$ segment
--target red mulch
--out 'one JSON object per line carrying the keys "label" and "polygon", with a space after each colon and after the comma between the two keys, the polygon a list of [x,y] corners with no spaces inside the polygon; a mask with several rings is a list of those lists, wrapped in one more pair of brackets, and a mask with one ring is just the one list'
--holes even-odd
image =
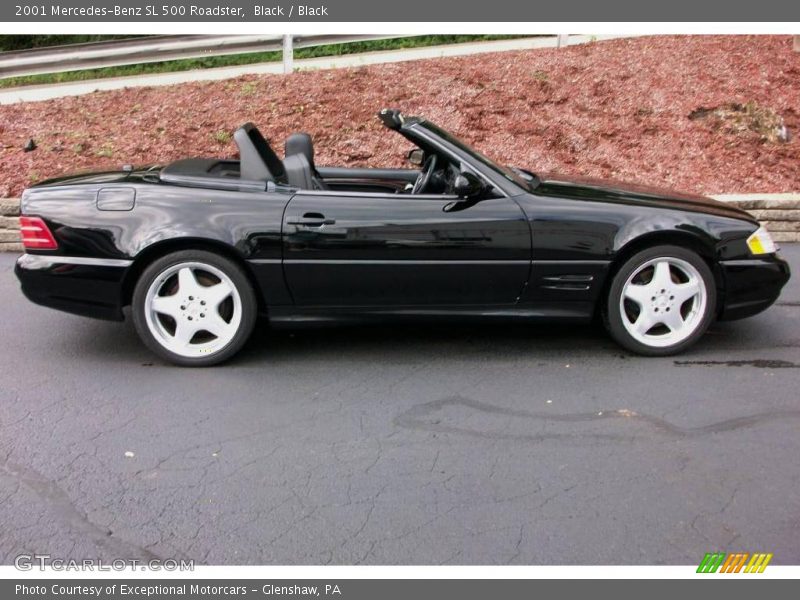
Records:
{"label": "red mulch", "polygon": [[[657,36],[600,42],[561,49],[509,52],[344,69],[301,72],[288,76],[247,76],[225,81],[123,90],[0,107],[0,197],[18,195],[30,182],[76,170],[117,168],[122,164],[164,163],[183,156],[231,156],[236,150],[227,133],[245,121],[253,120],[278,147],[289,132],[305,129],[314,136],[319,165],[401,166],[408,142],[381,127],[375,115],[385,105],[428,117],[500,161],[538,171],[553,171],[663,185],[699,193],[798,191],[800,182],[800,53],[795,53],[789,36]],[[757,133],[721,127],[712,120],[688,119],[694,109],[750,102],[781,116],[793,137],[788,143],[764,141]],[[21,147],[32,136],[40,147],[26,154]]]}

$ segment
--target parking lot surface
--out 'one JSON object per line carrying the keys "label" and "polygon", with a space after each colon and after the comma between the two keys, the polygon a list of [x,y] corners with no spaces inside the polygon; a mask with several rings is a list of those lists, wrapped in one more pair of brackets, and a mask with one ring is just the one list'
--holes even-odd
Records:
{"label": "parking lot surface", "polygon": [[130,325],[89,320],[34,306],[22,297],[13,273],[13,256],[0,254],[0,563],[9,564],[22,553],[50,554],[53,558],[185,558],[204,564],[696,564],[710,551],[772,552],[776,564],[799,564],[800,553],[800,245],[783,249],[796,274],[777,304],[761,315],[744,321],[716,324],[697,346],[678,358],[640,358],[622,351],[597,327],[524,325],[379,327],[280,332],[259,331],[242,354],[223,367],[190,370],[165,365],[146,351]]}

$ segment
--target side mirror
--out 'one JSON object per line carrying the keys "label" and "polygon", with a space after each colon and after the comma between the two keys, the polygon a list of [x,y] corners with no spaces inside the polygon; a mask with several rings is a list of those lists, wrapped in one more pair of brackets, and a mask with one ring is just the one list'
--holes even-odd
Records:
{"label": "side mirror", "polygon": [[417,166],[421,166],[424,164],[425,154],[423,150],[419,148],[416,148],[409,151],[407,157],[408,161],[413,165]]}
{"label": "side mirror", "polygon": [[463,199],[474,198],[480,195],[484,189],[484,185],[480,179],[477,176],[470,172],[461,172],[456,178],[453,185],[453,191],[458,197]]}

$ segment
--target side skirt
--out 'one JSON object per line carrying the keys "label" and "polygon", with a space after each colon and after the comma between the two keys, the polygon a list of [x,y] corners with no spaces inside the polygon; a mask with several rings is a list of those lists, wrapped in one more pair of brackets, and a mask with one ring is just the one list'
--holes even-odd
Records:
{"label": "side skirt", "polygon": [[589,303],[571,303],[567,306],[554,303],[549,305],[450,306],[408,306],[386,307],[371,306],[351,307],[317,307],[271,306],[268,310],[268,317],[270,324],[277,328],[286,328],[330,326],[361,324],[423,322],[443,322],[487,321],[496,322],[525,320],[536,321],[558,321],[587,322],[591,320],[594,307]]}

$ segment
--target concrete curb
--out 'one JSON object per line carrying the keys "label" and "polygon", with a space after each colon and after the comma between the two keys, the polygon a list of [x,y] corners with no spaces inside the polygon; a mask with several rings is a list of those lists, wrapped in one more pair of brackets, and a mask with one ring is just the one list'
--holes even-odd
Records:
{"label": "concrete curb", "polygon": [[747,211],[766,227],[777,242],[800,242],[800,193],[782,193],[780,194],[726,194],[711,196],[716,199],[733,204]]}
{"label": "concrete curb", "polygon": [[20,242],[19,227],[19,199],[14,198],[8,199],[0,199],[0,252],[22,252],[23,248]]}
{"label": "concrete curb", "polygon": [[[800,193],[785,193],[783,194],[742,194],[734,195],[726,194],[710,196],[716,199],[734,204],[750,213],[768,228],[776,242],[800,242]],[[23,248],[19,241],[19,199],[15,198],[0,199],[0,252],[21,252]]]}
{"label": "concrete curb", "polygon": [[781,193],[777,194],[724,194],[711,196],[714,198],[726,202],[731,202],[747,210],[756,209],[785,209],[796,210],[800,209],[800,193]]}

